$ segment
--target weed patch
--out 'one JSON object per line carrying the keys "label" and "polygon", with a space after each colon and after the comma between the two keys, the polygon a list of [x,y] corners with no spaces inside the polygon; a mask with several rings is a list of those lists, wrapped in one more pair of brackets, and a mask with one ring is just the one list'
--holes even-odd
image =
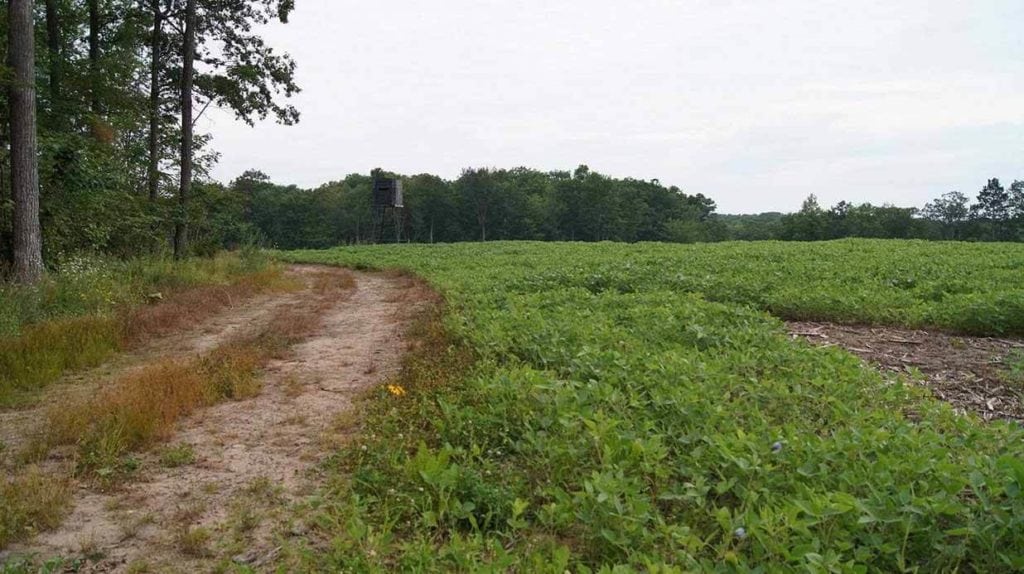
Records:
{"label": "weed patch", "polygon": [[209,544],[212,538],[212,534],[209,529],[202,527],[181,527],[176,536],[176,543],[180,551],[187,556],[198,557],[202,557],[210,555],[210,551]]}

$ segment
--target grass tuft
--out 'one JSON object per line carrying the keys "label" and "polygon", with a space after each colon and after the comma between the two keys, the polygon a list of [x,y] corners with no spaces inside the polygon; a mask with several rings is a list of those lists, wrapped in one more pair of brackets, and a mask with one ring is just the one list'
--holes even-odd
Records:
{"label": "grass tuft", "polygon": [[12,478],[3,479],[0,485],[0,549],[12,542],[27,538],[38,532],[52,528],[59,524],[66,512],[71,496],[70,484],[67,479],[42,472],[36,466],[30,466]]}
{"label": "grass tuft", "polygon": [[164,467],[171,468],[175,468],[192,464],[195,460],[195,452],[191,445],[184,443],[168,447],[163,450],[160,455],[160,462]]}
{"label": "grass tuft", "polygon": [[181,527],[178,531],[175,537],[176,544],[178,548],[183,554],[193,557],[205,557],[210,555],[210,551],[209,544],[212,538],[212,534],[210,530],[204,527]]}

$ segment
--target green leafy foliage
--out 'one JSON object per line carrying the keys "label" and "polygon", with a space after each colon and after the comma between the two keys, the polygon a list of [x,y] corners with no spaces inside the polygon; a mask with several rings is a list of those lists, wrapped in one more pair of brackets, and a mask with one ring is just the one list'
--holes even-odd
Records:
{"label": "green leafy foliage", "polygon": [[[407,364],[402,393],[379,391],[363,437],[333,461],[335,483],[312,503],[318,535],[332,539],[321,555],[302,554],[310,569],[577,571],[802,570],[812,572],[923,571],[1008,571],[1024,568],[1024,432],[1014,425],[963,418],[915,387],[889,380],[843,351],[795,342],[766,310],[788,316],[913,325],[932,324],[975,332],[1020,333],[1024,320],[1007,306],[1020,299],[1022,250],[996,246],[854,240],[815,244],[726,244],[697,247],[657,245],[507,243],[353,248],[278,254],[286,260],[412,270],[428,278],[449,301],[445,324],[451,341]],[[462,349],[476,359],[471,367],[445,361]]]}

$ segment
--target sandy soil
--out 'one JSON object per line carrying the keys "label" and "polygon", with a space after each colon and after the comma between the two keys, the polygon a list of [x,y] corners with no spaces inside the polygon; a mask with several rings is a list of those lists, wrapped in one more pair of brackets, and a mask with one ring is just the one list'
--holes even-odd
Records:
{"label": "sandy soil", "polygon": [[792,336],[805,338],[812,343],[827,346],[841,346],[884,371],[904,373],[917,369],[925,377],[920,382],[931,390],[936,397],[952,404],[959,413],[973,412],[985,420],[1001,419],[1024,422],[1024,381],[1012,382],[1007,375],[1007,357],[1014,352],[1024,352],[1024,341],[995,338],[958,336],[928,331],[844,325],[822,322],[792,322],[787,325]]}
{"label": "sandy soil", "polygon": [[99,492],[80,484],[72,511],[60,528],[7,551],[11,554],[86,559],[79,572],[122,572],[146,568],[150,571],[205,572],[227,559],[257,569],[274,558],[273,532],[280,529],[288,503],[310,492],[318,485],[316,463],[345,438],[345,421],[355,416],[352,400],[396,372],[406,345],[402,334],[422,301],[422,287],[400,277],[354,272],[355,288],[341,297],[330,293],[331,301],[318,300],[313,278],[326,268],[294,266],[289,271],[305,280],[308,288],[298,293],[264,297],[224,313],[196,329],[173,336],[182,347],[195,354],[252,329],[272,315],[313,304],[324,310],[313,333],[263,370],[263,391],[255,398],[213,406],[182,422],[168,445],[189,445],[196,461],[173,469],[160,464],[160,449],[141,455],[142,470],[133,480],[115,492]]}

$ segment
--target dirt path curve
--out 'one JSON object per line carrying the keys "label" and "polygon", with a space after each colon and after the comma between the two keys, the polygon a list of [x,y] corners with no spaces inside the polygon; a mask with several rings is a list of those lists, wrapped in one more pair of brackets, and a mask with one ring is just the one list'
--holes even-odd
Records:
{"label": "dirt path curve", "polygon": [[[34,554],[43,559],[52,556],[87,558],[83,571],[154,571],[201,572],[227,560],[257,568],[275,555],[273,537],[288,503],[316,487],[315,463],[345,436],[337,421],[352,416],[353,399],[397,371],[405,344],[402,334],[416,309],[415,286],[409,281],[379,274],[353,273],[357,284],[349,296],[328,305],[314,334],[294,347],[285,359],[273,361],[264,369],[262,393],[252,399],[215,405],[182,422],[169,445],[186,445],[194,454],[195,462],[170,469],[161,464],[158,452],[142,455],[142,475],[117,492],[105,493],[82,489],[77,493],[74,509],[59,529],[44,534],[13,552]],[[302,304],[302,298],[288,295],[273,306]],[[294,266],[291,271],[301,276],[316,273],[316,267]],[[238,312],[247,321],[259,320],[252,312]]]}

